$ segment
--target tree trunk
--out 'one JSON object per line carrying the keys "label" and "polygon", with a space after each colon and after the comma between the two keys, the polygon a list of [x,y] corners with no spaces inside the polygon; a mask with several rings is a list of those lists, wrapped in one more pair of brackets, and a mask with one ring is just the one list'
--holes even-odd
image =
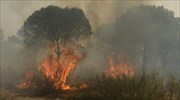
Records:
{"label": "tree trunk", "polygon": [[163,54],[165,55],[161,55],[163,56],[162,61],[162,63],[164,68],[167,67],[167,54]]}
{"label": "tree trunk", "polygon": [[146,59],[147,47],[146,43],[144,43],[143,55],[142,68],[142,73],[143,75],[146,74]]}
{"label": "tree trunk", "polygon": [[33,52],[33,61],[35,67],[36,65],[36,49],[34,49]]}
{"label": "tree trunk", "polygon": [[57,39],[56,41],[56,45],[55,52],[57,56],[57,59],[59,59],[61,53],[60,48],[58,41]]}

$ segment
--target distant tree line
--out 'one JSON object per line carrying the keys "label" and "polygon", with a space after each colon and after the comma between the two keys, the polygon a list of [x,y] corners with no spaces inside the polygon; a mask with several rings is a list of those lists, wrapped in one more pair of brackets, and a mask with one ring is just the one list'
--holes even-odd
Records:
{"label": "distant tree line", "polygon": [[[105,41],[110,44],[114,46],[113,49],[115,50],[119,50],[124,51],[122,52],[126,54],[127,59],[136,62],[141,62],[143,73],[146,73],[148,67],[153,66],[161,66],[170,68],[174,66],[178,69],[179,57],[179,18],[176,18],[173,11],[168,10],[161,6],[159,7],[154,6],[140,5],[142,6],[137,6],[131,9],[130,9],[118,19],[117,18],[116,22],[110,25],[105,25],[99,28],[97,31],[101,37],[100,40]],[[141,61],[136,61],[138,60],[139,57]]]}

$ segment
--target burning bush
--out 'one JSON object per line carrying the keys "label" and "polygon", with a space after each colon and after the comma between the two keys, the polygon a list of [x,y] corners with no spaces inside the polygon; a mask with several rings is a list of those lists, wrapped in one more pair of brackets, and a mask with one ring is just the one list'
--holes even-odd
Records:
{"label": "burning bush", "polygon": [[118,60],[116,64],[113,58],[114,55],[115,57],[115,53],[111,53],[108,57],[109,65],[110,65],[106,73],[108,77],[119,78],[121,78],[122,80],[123,76],[130,78],[132,78],[134,75],[134,71],[133,67],[134,69],[133,65],[130,64],[123,61],[122,55],[121,51],[117,56],[118,56]]}
{"label": "burning bush", "polygon": [[[44,81],[45,80],[49,82],[46,83],[51,83],[52,86],[49,86],[55,89],[58,89],[67,90],[71,89],[71,87],[67,85],[67,80],[68,76],[74,69],[79,62],[82,57],[82,55],[77,55],[75,51],[75,47],[71,45],[72,46],[67,46],[62,48],[61,51],[62,52],[60,57],[56,57],[56,56],[53,51],[54,49],[55,51],[54,46],[50,46],[49,54],[48,55],[43,61],[38,64],[38,70],[42,75],[44,78],[44,80],[42,78],[38,80]],[[29,72],[31,71],[27,72],[25,77],[25,81],[15,86],[20,89],[26,88],[30,88],[36,87],[32,84],[39,84],[37,83],[33,83],[32,81],[34,77],[34,76],[33,72]],[[48,84],[44,83],[45,87]]]}
{"label": "burning bush", "polygon": [[66,86],[68,76],[73,69],[74,71],[74,69],[80,60],[81,58],[82,57],[78,56],[72,48],[63,48],[62,51],[62,53],[60,57],[58,58],[54,57],[56,56],[52,54],[49,54],[47,58],[39,64],[39,68],[38,68],[40,72],[42,72],[45,77],[50,81],[53,82],[53,87],[56,89],[61,89],[66,90],[71,88],[67,85]]}

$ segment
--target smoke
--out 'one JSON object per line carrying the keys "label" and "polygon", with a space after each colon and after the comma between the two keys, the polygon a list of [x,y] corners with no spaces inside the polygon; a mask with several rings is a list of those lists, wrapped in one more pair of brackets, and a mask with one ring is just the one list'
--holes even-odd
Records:
{"label": "smoke", "polygon": [[21,27],[26,19],[36,10],[38,10],[43,7],[47,7],[49,5],[53,5],[58,6],[63,8],[66,7],[77,7],[83,9],[83,10],[91,25],[93,30],[94,30],[99,26],[103,24],[115,21],[120,15],[126,11],[126,9],[138,4],[140,4],[143,2],[127,2],[123,1],[119,2],[111,1],[104,1],[106,2],[100,1],[42,1],[1,1],[1,14],[2,12],[1,19],[1,28],[3,28],[5,35],[6,39],[9,36],[16,34],[17,32]]}
{"label": "smoke", "polygon": [[[15,43],[16,38],[9,38],[16,34],[21,27],[22,27],[24,22],[33,12],[49,5],[53,5],[58,6],[63,8],[68,7],[77,7],[83,9],[84,12],[90,23],[92,27],[92,30],[95,31],[97,27],[98,27],[103,24],[113,22],[128,8],[139,3],[133,2],[119,2],[117,3],[113,1],[105,1],[107,2],[99,1],[42,1],[1,1],[1,27],[4,31],[3,32],[5,38],[1,43],[1,74],[2,78],[1,79],[3,83],[4,84],[8,83],[13,87],[12,85],[18,81],[24,78],[20,78],[18,77],[23,77],[24,73],[29,70],[33,70],[38,65],[36,65],[38,61],[42,58],[43,58],[43,54],[45,54],[46,50],[44,50],[40,49],[38,53],[36,50],[38,49],[31,48],[31,49],[25,46],[22,41],[17,43],[17,40]],[[91,40],[92,44],[91,43],[92,47],[88,48],[84,51],[88,52],[86,58],[82,61],[81,66],[83,66],[76,70],[83,70],[84,76],[92,76],[87,74],[94,72],[94,76],[101,71],[102,71],[102,61],[105,61],[106,57],[106,55],[104,55],[104,50],[102,53],[101,47],[100,47],[94,43],[94,40]]]}
{"label": "smoke", "polygon": [[[178,78],[179,71],[177,70],[179,66],[179,42],[178,19],[174,16],[173,12],[161,6],[149,6],[137,5],[135,6],[131,6],[128,10],[124,10],[119,13],[117,12],[108,17],[110,21],[102,25],[98,26],[94,34],[94,37],[91,39],[90,44],[85,50],[87,55],[79,65],[76,73],[81,72],[79,76],[86,77],[84,79],[95,77],[100,73],[102,74],[109,66],[107,57],[111,52],[115,52],[117,54],[121,51],[124,55],[124,59],[132,62],[135,68],[140,72],[142,71],[143,63],[145,63],[145,73],[149,73],[156,70],[159,74],[165,78],[168,78],[171,74]],[[146,44],[147,47],[146,54],[143,53],[145,48],[143,42],[149,40],[149,44]],[[114,17],[117,21],[115,22],[110,19],[114,16],[118,16],[118,18]],[[142,60],[145,54],[146,61]],[[156,14],[151,12],[156,11]]]}
{"label": "smoke", "polygon": [[4,38],[3,30],[0,28],[0,40],[3,40]]}
{"label": "smoke", "polygon": [[[92,61],[91,68],[95,71],[91,71],[92,73],[97,71],[100,66],[101,69],[99,71],[103,72],[105,68],[109,67],[108,63],[102,62],[99,58],[103,59],[103,61],[108,61],[107,58],[108,53],[121,51],[125,55],[124,59],[133,62],[134,67],[138,68],[140,73],[144,62],[145,64],[146,73],[151,72],[154,70],[158,72],[166,78],[171,74],[178,77],[179,71],[177,70],[179,66],[179,42],[178,19],[174,17],[173,12],[163,8],[164,7],[148,6],[138,5],[131,9],[131,8],[125,13],[121,16],[114,22],[102,25],[97,29],[94,36],[96,41],[92,42],[93,46],[86,48],[88,52],[92,57],[85,58],[87,63]],[[143,54],[145,47],[146,44],[146,54],[144,54]],[[143,61],[143,56],[145,55],[146,61]],[[150,41],[144,45],[145,41]],[[151,12],[156,11],[156,14]]]}
{"label": "smoke", "polygon": [[[81,51],[86,52],[86,56],[76,68],[74,73],[74,77],[76,77],[74,81],[78,81],[77,80],[79,76],[79,80],[83,80],[90,79],[103,72],[108,66],[107,55],[112,52],[112,48],[106,43],[113,39],[105,39],[117,30],[113,30],[113,25],[117,20],[122,15],[129,9],[137,5],[144,4],[152,4],[152,2],[140,1],[83,1],[1,1],[1,27],[4,31],[3,32],[5,40],[1,41],[1,79],[3,83],[7,85],[7,82],[11,87],[18,82],[27,70],[33,70],[37,66],[36,64],[45,56],[46,52],[45,48],[37,49],[35,48],[31,49],[25,46],[22,41],[16,42],[10,37],[16,34],[18,30],[22,27],[24,22],[34,11],[38,10],[43,7],[47,7],[49,5],[53,5],[58,6],[63,8],[66,7],[77,7],[83,9],[85,15],[88,19],[92,27],[94,34],[88,46]],[[105,40],[105,44],[101,42]],[[114,46],[114,43],[109,44]]]}
{"label": "smoke", "polygon": [[93,29],[94,30],[99,26],[103,24],[111,22],[116,21],[116,19],[126,11],[126,9],[133,7],[135,5],[143,4],[154,5],[165,5],[163,6],[174,11],[176,16],[179,16],[179,9],[178,7],[179,1],[145,1],[108,1],[78,1],[75,0],[71,1],[1,1],[1,27],[4,31],[6,39],[9,36],[16,34],[16,33],[21,27],[26,19],[36,10],[38,10],[43,7],[47,7],[49,5],[53,5],[58,6],[63,8],[66,7],[77,7],[83,9],[84,12],[87,18],[88,18]]}

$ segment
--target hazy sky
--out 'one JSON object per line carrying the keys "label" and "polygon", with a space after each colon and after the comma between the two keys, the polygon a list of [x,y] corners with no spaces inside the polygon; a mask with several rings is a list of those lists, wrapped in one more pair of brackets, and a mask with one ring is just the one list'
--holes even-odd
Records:
{"label": "hazy sky", "polygon": [[21,27],[23,24],[23,23],[28,17],[30,15],[36,10],[38,10],[42,7],[45,7],[49,5],[55,5],[61,7],[67,7],[65,6],[72,7],[77,7],[83,9],[84,12],[86,16],[89,20],[91,25],[92,25],[93,30],[98,27],[98,26],[108,22],[115,21],[115,19],[125,12],[127,8],[133,7],[134,5],[143,4],[153,5],[162,6],[162,5],[166,8],[175,12],[175,16],[177,17],[180,16],[179,12],[180,2],[180,1],[176,0],[156,1],[139,1],[141,0],[133,1],[116,1],[118,0],[112,1],[108,0],[103,2],[104,1],[98,1],[94,2],[89,0],[90,1],[74,1],[76,0],[68,1],[41,1],[39,0],[35,1],[28,0],[24,1],[18,0],[20,1],[7,1],[3,0],[5,1],[1,1],[1,15],[0,13],[1,18],[0,23],[1,21],[1,26],[0,26],[3,30],[6,37],[17,33],[17,32]]}

